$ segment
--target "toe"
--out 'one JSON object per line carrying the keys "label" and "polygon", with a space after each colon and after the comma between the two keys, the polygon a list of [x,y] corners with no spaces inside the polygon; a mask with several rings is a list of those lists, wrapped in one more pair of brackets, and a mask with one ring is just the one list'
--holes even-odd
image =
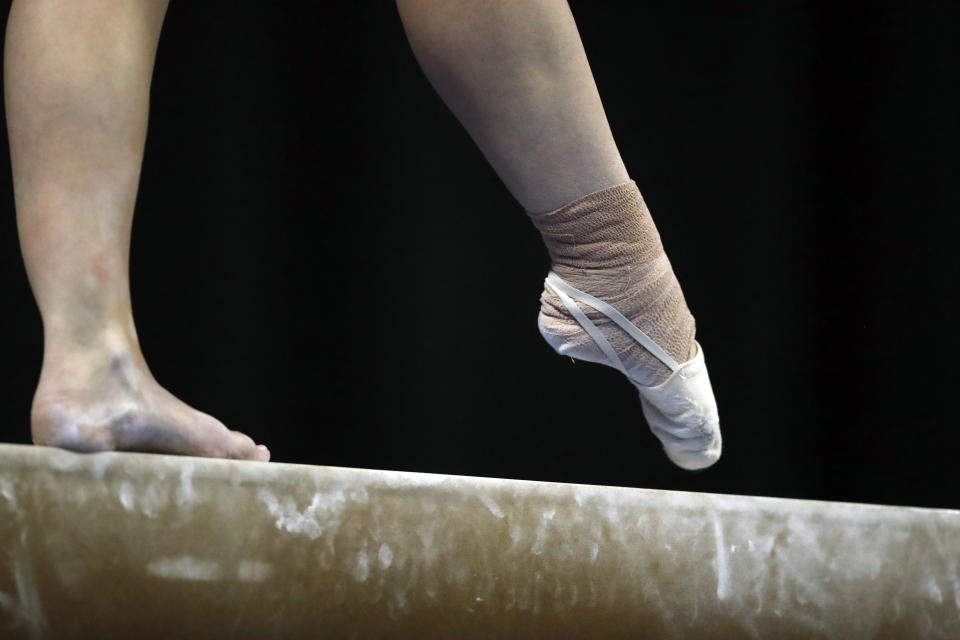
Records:
{"label": "toe", "polygon": [[250,437],[243,433],[238,431],[230,431],[233,441],[233,449],[230,457],[241,459],[257,461],[269,461],[270,457],[270,453],[266,446],[256,444]]}
{"label": "toe", "polygon": [[271,457],[271,454],[269,450],[266,446],[261,444],[256,444],[254,456],[252,459],[265,462],[269,461]]}
{"label": "toe", "polygon": [[252,459],[254,455],[256,445],[252,439],[244,433],[237,431],[230,431],[229,435],[232,441],[229,453],[229,458],[242,459]]}
{"label": "toe", "polygon": [[721,445],[718,431],[717,436],[704,449],[698,442],[696,448],[687,448],[669,445],[661,439],[665,453],[672,462],[681,468],[692,471],[708,468],[719,460],[721,453]]}
{"label": "toe", "polygon": [[187,455],[196,455],[204,457],[236,459],[243,459],[247,457],[246,452],[254,446],[254,442],[240,432],[230,430],[223,423],[209,415],[201,412],[196,412],[194,425],[190,432],[192,441],[187,451],[181,452]]}
{"label": "toe", "polygon": [[644,400],[642,402],[644,415],[653,433],[660,441],[668,458],[676,465],[688,470],[697,470],[712,466],[721,456],[722,445],[719,424],[713,416],[685,415],[686,420],[680,420],[666,416],[661,410]]}
{"label": "toe", "polygon": [[719,458],[723,449],[717,407],[701,347],[699,345],[695,358],[685,363],[663,383],[655,387],[639,387],[643,413],[649,427],[661,442],[667,455],[672,462],[685,469],[696,470],[712,466]]}

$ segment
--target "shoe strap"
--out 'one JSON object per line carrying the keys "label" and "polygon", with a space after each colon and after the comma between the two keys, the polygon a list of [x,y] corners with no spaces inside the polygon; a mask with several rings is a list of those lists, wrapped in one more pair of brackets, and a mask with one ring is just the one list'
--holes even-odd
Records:
{"label": "shoe strap", "polygon": [[560,298],[568,310],[604,353],[609,361],[613,365],[625,375],[629,376],[626,371],[625,367],[613,348],[595,325],[580,309],[576,304],[564,291],[554,288],[549,280],[545,283],[551,291]]}
{"label": "shoe strap", "polygon": [[604,314],[667,366],[672,371],[676,371],[680,365],[647,335],[612,306],[570,285],[551,270],[546,277],[545,283],[561,300],[570,312],[616,367],[626,375],[626,370],[613,348],[595,325],[578,307],[571,298],[581,302]]}

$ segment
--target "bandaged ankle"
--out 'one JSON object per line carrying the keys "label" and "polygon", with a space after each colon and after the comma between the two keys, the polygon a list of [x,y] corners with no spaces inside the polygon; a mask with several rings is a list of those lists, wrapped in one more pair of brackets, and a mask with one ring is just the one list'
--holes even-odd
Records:
{"label": "bandaged ankle", "polygon": [[[687,361],[696,353],[694,319],[687,306],[650,214],[634,181],[589,194],[553,211],[528,214],[542,235],[553,263],[552,271],[568,284],[610,305],[644,333],[678,364]],[[538,325],[544,338],[558,353],[582,360],[616,366],[573,316],[558,295],[548,285],[542,294]],[[672,374],[669,367],[604,314],[578,301],[578,307],[602,334],[617,355],[631,380],[642,386],[659,385]]]}

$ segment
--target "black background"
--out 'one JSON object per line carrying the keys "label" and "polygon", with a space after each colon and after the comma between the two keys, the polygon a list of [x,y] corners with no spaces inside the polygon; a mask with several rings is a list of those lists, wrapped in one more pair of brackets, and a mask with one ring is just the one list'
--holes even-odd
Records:
{"label": "black background", "polygon": [[[132,285],[138,332],[153,373],[171,392],[270,446],[276,461],[716,492],[960,508],[957,303],[958,4],[954,3],[724,3],[724,10],[662,2],[573,2],[573,9],[621,154],[650,207],[697,324],[721,412],[725,452],[716,467],[692,474],[671,465],[644,424],[635,390],[612,369],[561,359],[542,341],[536,327],[538,298],[549,261],[536,231],[418,69],[392,2],[174,2],[167,13],[152,89],[151,117],[132,245]],[[29,443],[29,406],[41,363],[42,332],[17,245],[8,154],[3,154],[0,188],[0,440]]]}

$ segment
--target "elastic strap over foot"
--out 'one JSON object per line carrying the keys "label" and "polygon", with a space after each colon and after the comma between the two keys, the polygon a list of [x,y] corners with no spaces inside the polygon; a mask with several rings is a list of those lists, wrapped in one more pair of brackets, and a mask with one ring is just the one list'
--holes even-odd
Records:
{"label": "elastic strap over foot", "polygon": [[580,309],[573,300],[584,303],[608,317],[652,354],[662,362],[674,373],[681,366],[647,335],[612,306],[570,285],[551,270],[545,280],[546,287],[557,295],[571,314],[605,354],[613,366],[629,377],[625,367],[613,348],[593,322]]}

